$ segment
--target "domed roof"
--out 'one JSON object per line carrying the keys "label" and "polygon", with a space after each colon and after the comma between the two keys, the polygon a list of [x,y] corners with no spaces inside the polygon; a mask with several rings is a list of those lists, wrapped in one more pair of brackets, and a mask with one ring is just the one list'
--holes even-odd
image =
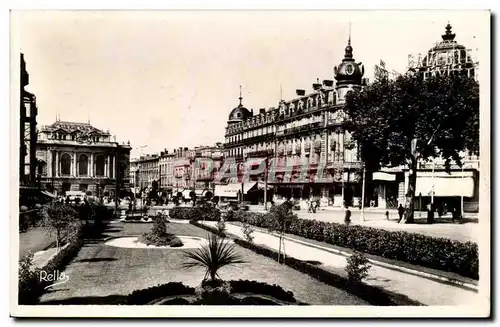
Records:
{"label": "domed roof", "polygon": [[251,117],[251,112],[240,103],[237,107],[233,109],[229,115],[229,122],[239,122]]}
{"label": "domed roof", "polygon": [[455,40],[455,34],[451,32],[452,26],[448,23],[445,29],[446,29],[445,34],[442,35],[442,40],[429,50],[427,55],[423,58],[422,63],[424,67],[431,65],[440,61],[447,60],[446,55],[448,54],[452,55],[452,51],[453,53],[454,61],[456,64],[469,62],[472,60],[468,54],[465,46],[458,44]]}
{"label": "domed roof", "polygon": [[239,105],[230,112],[228,122],[230,123],[234,123],[243,121],[252,116],[252,113],[246,108],[242,105],[241,85],[240,87]]}
{"label": "domed roof", "polygon": [[364,68],[362,63],[355,63],[355,60],[353,58],[353,49],[350,43],[350,37],[348,43],[345,49],[345,56],[340,65],[335,67],[334,70],[335,79],[337,80],[337,85],[348,84],[361,84],[361,80],[364,74]]}

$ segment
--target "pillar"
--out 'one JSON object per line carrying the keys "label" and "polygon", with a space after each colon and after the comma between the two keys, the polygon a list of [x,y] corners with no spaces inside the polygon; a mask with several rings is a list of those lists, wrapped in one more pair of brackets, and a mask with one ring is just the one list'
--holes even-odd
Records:
{"label": "pillar", "polygon": [[72,174],[73,176],[77,176],[77,153],[75,153],[77,152],[73,153],[72,157],[73,161],[72,166]]}
{"label": "pillar", "polygon": [[52,150],[48,150],[47,153],[47,177],[52,177],[52,157],[53,153]]}
{"label": "pillar", "polygon": [[104,163],[104,177],[108,177],[109,176],[108,172],[109,160],[109,156],[107,156],[106,158],[105,156]]}
{"label": "pillar", "polygon": [[113,156],[110,158],[112,159],[111,162],[112,160],[111,167],[112,177],[116,179],[115,164],[115,157]]}
{"label": "pillar", "polygon": [[90,177],[94,177],[94,154],[92,151],[90,158],[90,168],[89,173]]}
{"label": "pillar", "polygon": [[59,152],[57,151],[55,151],[55,172],[54,176],[57,177],[59,177]]}

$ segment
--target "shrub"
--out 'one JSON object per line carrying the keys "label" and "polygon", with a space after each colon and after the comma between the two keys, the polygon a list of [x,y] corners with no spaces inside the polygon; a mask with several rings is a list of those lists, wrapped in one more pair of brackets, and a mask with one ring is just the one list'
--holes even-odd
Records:
{"label": "shrub", "polygon": [[[458,241],[442,238],[438,238],[400,231],[389,231],[356,225],[349,225],[319,221],[301,219],[294,217],[285,225],[285,232],[311,239],[370,254],[439,270],[453,272],[469,278],[478,279],[478,247],[476,243],[468,242],[463,243]],[[262,228],[271,228],[273,220],[266,216],[272,213],[262,214],[247,212],[235,212],[235,219]]]}
{"label": "shrub", "polygon": [[194,207],[175,207],[169,210],[169,214],[170,218],[178,220],[198,220],[215,221],[219,221],[221,216],[220,210],[212,206],[205,206],[201,207],[198,206]]}
{"label": "shrub", "polygon": [[128,305],[141,305],[146,304],[152,301],[163,297],[179,295],[195,295],[195,289],[191,287],[185,285],[179,282],[172,282],[165,284],[156,286],[132,292],[128,297],[127,302]]}
{"label": "shrub", "polygon": [[216,225],[220,236],[224,237],[225,235],[226,230],[226,226],[224,220],[221,219],[217,224],[218,225]]}
{"label": "shrub", "polygon": [[251,293],[271,296],[279,300],[290,302],[296,302],[296,299],[291,291],[286,291],[280,286],[275,284],[271,285],[266,283],[250,280],[243,280],[234,280],[230,281],[232,293]]}
{"label": "shrub", "polygon": [[368,271],[370,267],[369,262],[365,255],[359,252],[356,252],[347,258],[347,265],[345,269],[348,275],[349,281],[358,283],[368,276]]}
{"label": "shrub", "polygon": [[247,223],[243,223],[243,233],[246,240],[250,242],[253,242],[254,236],[252,235],[254,231],[254,227],[253,229],[252,226]]}
{"label": "shrub", "polygon": [[150,232],[145,233],[141,238],[142,242],[148,245],[163,246],[179,247],[183,245],[182,241],[176,236],[172,234],[167,233],[166,220],[165,216],[160,214],[154,219],[153,226]]}
{"label": "shrub", "polygon": [[19,304],[26,304],[24,305],[36,304],[38,297],[37,295],[40,293],[40,286],[38,282],[38,271],[32,269],[33,257],[35,256],[30,252],[19,261],[18,275],[19,279],[18,288],[19,300],[18,298]]}

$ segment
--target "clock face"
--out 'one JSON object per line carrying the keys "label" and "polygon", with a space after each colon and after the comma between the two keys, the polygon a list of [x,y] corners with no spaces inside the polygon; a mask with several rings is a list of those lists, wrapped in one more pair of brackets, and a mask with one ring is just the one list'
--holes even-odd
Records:
{"label": "clock face", "polygon": [[346,72],[348,75],[352,75],[354,71],[354,69],[353,65],[350,64],[346,66]]}

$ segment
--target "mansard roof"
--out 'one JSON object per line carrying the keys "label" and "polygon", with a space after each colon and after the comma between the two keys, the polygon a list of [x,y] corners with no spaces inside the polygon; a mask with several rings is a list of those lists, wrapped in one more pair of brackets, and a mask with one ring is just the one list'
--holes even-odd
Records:
{"label": "mansard roof", "polygon": [[89,123],[72,122],[62,121],[57,121],[49,126],[44,126],[42,129],[43,132],[54,132],[61,131],[69,134],[77,132],[84,132],[90,134],[94,134],[106,136],[110,136],[110,133],[101,130],[93,126]]}

